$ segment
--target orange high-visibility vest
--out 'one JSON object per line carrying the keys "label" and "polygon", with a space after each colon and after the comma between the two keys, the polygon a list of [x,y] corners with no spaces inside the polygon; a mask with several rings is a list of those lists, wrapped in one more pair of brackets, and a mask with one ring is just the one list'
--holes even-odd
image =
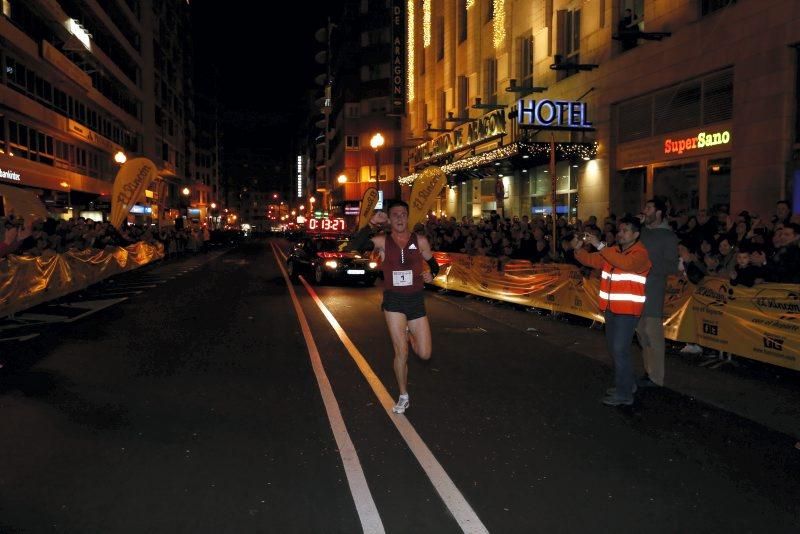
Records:
{"label": "orange high-visibility vest", "polygon": [[645,300],[645,290],[646,278],[651,266],[648,254],[641,242],[637,241],[634,245],[621,252],[617,247],[607,247],[597,253],[590,254],[582,250],[576,251],[576,258],[583,263],[601,269],[601,276],[598,303],[600,311],[608,310],[616,314],[640,316],[643,311]]}

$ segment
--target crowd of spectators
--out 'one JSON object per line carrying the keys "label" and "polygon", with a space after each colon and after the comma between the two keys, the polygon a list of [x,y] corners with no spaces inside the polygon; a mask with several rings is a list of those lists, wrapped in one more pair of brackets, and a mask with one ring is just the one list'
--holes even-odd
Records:
{"label": "crowd of spectators", "polygon": [[76,219],[64,220],[49,218],[45,220],[24,220],[11,215],[7,217],[0,217],[0,259],[10,254],[47,257],[71,251],[81,251],[89,249],[103,249],[107,247],[123,247],[139,242],[153,244],[163,242],[165,254],[170,256],[187,251],[195,252],[205,249],[210,238],[209,229],[198,224],[170,226],[159,229],[153,226],[147,226],[128,224],[119,229],[107,222],[98,222],[80,217]]}
{"label": "crowd of spectators", "polygon": [[[696,283],[709,274],[730,279],[732,284],[750,286],[760,282],[800,283],[800,217],[794,216],[788,201],[777,201],[774,215],[763,219],[744,210],[732,217],[725,207],[693,213],[670,211],[667,220],[679,238],[679,268],[691,282]],[[590,232],[609,245],[615,244],[618,218],[612,214],[601,221],[593,215],[585,221],[560,217],[556,221],[557,251],[552,252],[552,218],[545,216],[503,218],[493,211],[488,218],[479,220],[431,217],[425,225],[416,228],[426,234],[434,250],[484,256],[496,257],[503,263],[510,259],[524,259],[536,263],[568,263],[584,268],[576,261],[570,244],[574,236]]]}

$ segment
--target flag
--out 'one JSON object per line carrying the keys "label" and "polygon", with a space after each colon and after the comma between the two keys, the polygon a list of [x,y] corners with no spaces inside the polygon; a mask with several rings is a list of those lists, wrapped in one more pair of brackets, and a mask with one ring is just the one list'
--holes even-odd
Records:
{"label": "flag", "polygon": [[378,202],[379,195],[377,189],[374,187],[369,187],[364,193],[361,201],[359,218],[357,230],[360,230],[366,226],[372,216],[373,211]]}
{"label": "flag", "polygon": [[134,158],[123,164],[116,176],[113,187],[111,214],[110,222],[115,227],[119,227],[126,218],[131,208],[144,192],[147,187],[157,175],[157,167],[152,161],[146,158]]}
{"label": "flag", "polygon": [[408,224],[411,229],[417,224],[425,222],[425,218],[429,211],[433,208],[440,193],[446,184],[447,179],[445,174],[440,167],[434,166],[430,166],[425,168],[415,180],[412,189],[409,201],[409,206],[410,210]]}

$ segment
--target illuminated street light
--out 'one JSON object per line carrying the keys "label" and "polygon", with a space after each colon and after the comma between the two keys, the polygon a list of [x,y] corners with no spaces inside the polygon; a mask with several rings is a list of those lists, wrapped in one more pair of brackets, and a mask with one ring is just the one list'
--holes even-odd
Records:
{"label": "illuminated street light", "polygon": [[121,150],[116,152],[114,156],[114,161],[120,165],[124,164],[127,160],[127,156]]}
{"label": "illuminated street light", "polygon": [[384,145],[385,139],[379,131],[371,138],[370,142],[370,146],[374,149],[375,155],[376,177],[376,183],[379,194],[381,193],[380,178],[380,148]]}
{"label": "illuminated street light", "polygon": [[184,187],[182,191],[182,194],[186,196],[188,196],[190,193],[190,189],[188,187]]}
{"label": "illuminated street light", "polygon": [[347,182],[348,179],[346,175],[344,174],[342,174],[338,176],[337,180],[339,184],[343,184]]}
{"label": "illuminated street light", "polygon": [[217,208],[217,207],[216,203],[212,202],[210,205],[210,206],[212,210]]}

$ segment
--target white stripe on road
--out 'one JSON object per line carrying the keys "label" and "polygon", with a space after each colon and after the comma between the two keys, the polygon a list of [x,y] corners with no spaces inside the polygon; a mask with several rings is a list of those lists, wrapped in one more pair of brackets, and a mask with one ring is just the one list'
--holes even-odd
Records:
{"label": "white stripe on road", "polygon": [[334,317],[303,277],[299,277],[303,284],[331,325],[370,385],[390,419],[396,427],[418,461],[447,507],[465,533],[488,533],[487,529],[440,464],[406,417],[392,412],[394,401],[382,383]]}
{"label": "white stripe on road", "polygon": [[342,460],[348,482],[364,532],[369,533],[385,533],[380,516],[371,494],[355,448],[351,440],[330,383],[325,371],[308,323],[295,292],[293,286],[273,244],[273,253],[287,285],[308,349],[309,355],[331,426]]}

